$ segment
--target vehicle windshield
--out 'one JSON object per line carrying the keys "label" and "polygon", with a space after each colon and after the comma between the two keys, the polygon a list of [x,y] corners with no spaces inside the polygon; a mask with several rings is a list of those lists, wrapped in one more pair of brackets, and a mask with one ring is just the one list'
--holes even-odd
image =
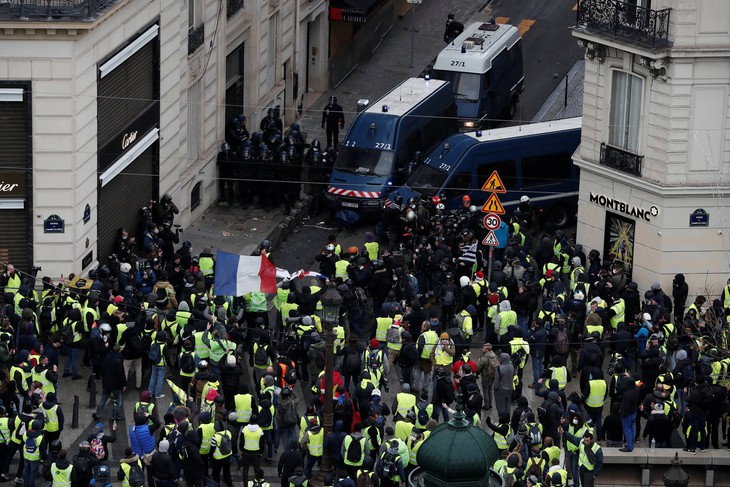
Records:
{"label": "vehicle windshield", "polygon": [[425,196],[434,196],[442,186],[448,176],[447,172],[441,171],[427,164],[419,164],[409,178],[406,184],[409,188]]}
{"label": "vehicle windshield", "polygon": [[338,155],[335,167],[335,170],[357,174],[366,175],[372,175],[384,177],[390,176],[392,172],[394,159],[394,152],[376,149],[361,148],[355,147],[342,147]]}
{"label": "vehicle windshield", "polygon": [[468,73],[448,71],[435,71],[434,78],[449,81],[452,83],[454,95],[457,101],[462,101],[477,102],[480,96],[481,80],[481,76],[476,73]]}

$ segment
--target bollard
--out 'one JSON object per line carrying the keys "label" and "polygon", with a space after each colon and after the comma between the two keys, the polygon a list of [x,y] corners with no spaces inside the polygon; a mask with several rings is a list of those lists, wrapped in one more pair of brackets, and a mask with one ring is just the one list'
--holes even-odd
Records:
{"label": "bollard", "polygon": [[78,428],[79,420],[79,397],[78,395],[74,395],[73,407],[72,418],[72,422],[71,427],[75,429],[76,428]]}
{"label": "bollard", "polygon": [[91,373],[90,384],[90,391],[89,404],[89,408],[96,408],[97,406],[96,391],[96,378],[95,374]]}

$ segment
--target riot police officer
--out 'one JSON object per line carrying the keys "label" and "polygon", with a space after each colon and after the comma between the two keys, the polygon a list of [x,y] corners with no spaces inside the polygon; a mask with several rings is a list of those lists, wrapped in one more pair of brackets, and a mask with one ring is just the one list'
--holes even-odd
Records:
{"label": "riot police officer", "polygon": [[322,115],[321,127],[326,130],[327,144],[327,148],[336,148],[339,143],[339,131],[343,129],[345,123],[343,109],[337,102],[337,98],[334,96],[330,96],[328,104],[324,108]]}
{"label": "riot police officer", "polygon": [[224,142],[217,157],[217,162],[219,173],[219,203],[224,203],[229,206],[233,206],[235,195],[234,185],[235,183],[235,154],[228,142]]}

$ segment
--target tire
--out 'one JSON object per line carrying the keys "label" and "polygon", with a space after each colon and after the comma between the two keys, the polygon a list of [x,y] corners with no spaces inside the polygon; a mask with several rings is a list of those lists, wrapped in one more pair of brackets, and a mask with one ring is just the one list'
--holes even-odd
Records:
{"label": "tire", "polygon": [[559,203],[550,208],[547,220],[551,222],[555,228],[562,228],[568,225],[572,218],[569,207],[564,204]]}

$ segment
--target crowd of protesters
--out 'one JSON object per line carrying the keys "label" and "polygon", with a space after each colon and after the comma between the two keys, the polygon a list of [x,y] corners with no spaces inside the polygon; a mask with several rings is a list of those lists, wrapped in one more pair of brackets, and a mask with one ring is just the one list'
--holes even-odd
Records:
{"label": "crowd of protesters", "polygon": [[[540,221],[526,196],[509,221],[509,243],[490,259],[479,212],[466,198],[462,209],[448,212],[438,198],[389,202],[378,233],[346,247],[333,235],[315,252],[319,273],[308,278],[280,281],[276,294],[215,295],[215,257],[209,248],[195,255],[188,241],[174,249],[179,240],[172,222],[177,209],[165,198],[147,212],[136,239],[120,228],[113,258],[88,276],[56,283],[44,276],[41,290],[35,290],[35,271],[26,274],[7,264],[2,275],[4,302],[0,341],[0,481],[9,481],[12,459],[19,458],[15,481],[32,487],[39,475],[59,486],[107,485],[115,476],[125,487],[220,484],[232,487],[232,468],[240,468],[244,485],[269,486],[263,466],[274,461],[282,487],[307,485],[327,453],[336,470],[326,486],[402,485],[418,463],[417,451],[434,428],[460,410],[471,423],[490,432],[502,456],[493,467],[509,485],[592,486],[603,466],[603,446],[629,453],[640,443],[655,448],[678,446],[693,454],[726,445],[727,421],[729,283],[718,300],[691,294],[682,274],[676,274],[670,294],[655,283],[644,295],[624,274],[624,262],[604,261],[596,249],[585,254],[581,245]],[[58,398],[59,377],[82,379],[78,363],[89,366],[102,387],[92,433],[71,459],[59,439],[65,420]],[[323,320],[322,295],[333,282],[343,301],[332,331]],[[112,472],[108,449],[117,439],[117,421],[126,421],[129,445]],[[328,338],[333,338],[334,390],[324,390]],[[140,392],[131,417],[125,417],[122,396],[133,385]],[[323,410],[331,400],[334,426],[325,436]],[[275,263],[276,255],[265,240],[258,250]],[[529,404],[527,388],[539,399]]]}

